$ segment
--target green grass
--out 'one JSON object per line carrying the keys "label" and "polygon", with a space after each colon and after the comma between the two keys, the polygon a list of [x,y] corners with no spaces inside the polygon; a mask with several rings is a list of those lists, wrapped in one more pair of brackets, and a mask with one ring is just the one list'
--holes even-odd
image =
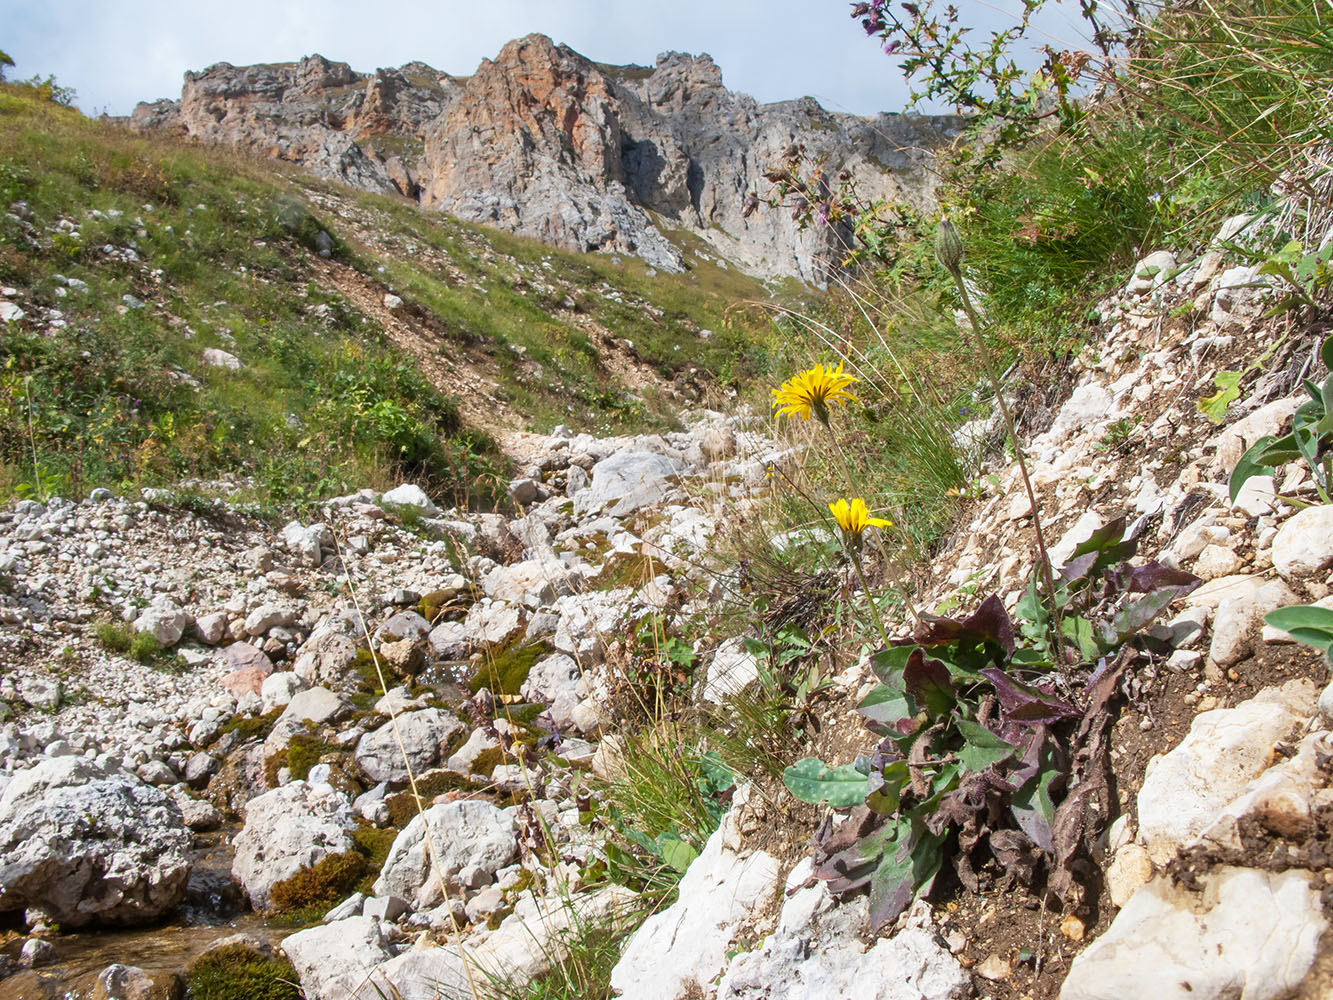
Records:
{"label": "green grass", "polygon": [[186,669],[184,661],[176,654],[164,648],[152,633],[136,631],[127,624],[104,621],[94,625],[92,631],[94,637],[105,650],[129,657],[137,662],[163,671],[178,673]]}
{"label": "green grass", "polygon": [[[702,387],[749,376],[762,364],[768,319],[734,305],[765,293],[759,283],[693,255],[684,275],[653,275],[636,259],[576,255],[449,219],[394,198],[352,192],[227,152],[137,136],[44,100],[36,87],[0,86],[0,207],[21,202],[22,219],[0,216],[0,283],[16,287],[27,318],[0,337],[0,496],[77,495],[99,485],[119,490],[237,474],[247,477],[246,495],[261,506],[301,506],[333,494],[410,479],[453,503],[494,503],[508,471],[488,436],[464,424],[455,403],[431,385],[418,363],[388,342],[380,327],[321,277],[313,251],[321,231],[333,237],[332,262],[397,290],[451,358],[461,349],[499,369],[498,393],[536,429],[562,423],[581,429],[628,431],[672,425],[672,405],[654,392],[638,394],[605,361],[601,330],[618,342],[632,341],[639,362],[665,379],[688,375]],[[219,348],[242,359],[240,371],[210,368],[201,361],[205,348]],[[331,197],[348,207],[374,242],[365,246],[334,209],[319,206]],[[49,337],[36,320],[44,309],[60,309],[65,325]],[[63,278],[83,282],[87,291],[69,289]],[[126,309],[126,294],[147,305]]]}

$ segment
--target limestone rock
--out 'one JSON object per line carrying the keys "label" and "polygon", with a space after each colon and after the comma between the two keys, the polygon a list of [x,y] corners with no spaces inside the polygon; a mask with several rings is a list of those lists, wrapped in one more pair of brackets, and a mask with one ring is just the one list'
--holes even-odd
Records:
{"label": "limestone rock", "polygon": [[281,948],[297,972],[305,996],[315,998],[329,995],[329,984],[341,977],[362,980],[377,966],[392,957],[383,940],[378,920],[368,916],[353,916],[292,934],[283,940]]}
{"label": "limestone rock", "polygon": [[864,896],[839,905],[834,902],[824,882],[792,893],[784,902],[777,929],[758,949],[740,954],[731,963],[717,989],[718,1000],[803,1000],[810,998],[852,997],[867,1000],[949,1000],[970,995],[972,981],[956,960],[925,928],[911,927],[866,945],[868,906]]}
{"label": "limestone rock", "polygon": [[1328,925],[1308,873],[1298,869],[1276,874],[1251,869],[1221,868],[1206,874],[1202,891],[1194,893],[1162,876],[1138,892],[1118,914],[1109,930],[1076,958],[1061,991],[1061,1000],[1123,1000],[1128,997],[1151,997],[1155,1000],[1268,1000],[1293,995],[1318,953],[1318,942]]}
{"label": "limestone rock", "polygon": [[1333,565],[1333,505],[1321,505],[1300,510],[1281,525],[1272,543],[1273,563],[1279,574],[1288,580],[1327,572]]}
{"label": "limestone rock", "polygon": [[106,773],[81,757],[67,756],[47,760],[14,776],[0,793],[0,910],[31,908],[70,928],[93,922],[129,924],[148,923],[177,904],[184,892],[189,870],[191,836],[172,797],[124,772]]}
{"label": "limestone rock", "polygon": [[624,450],[594,464],[590,485],[575,497],[575,513],[580,516],[591,512],[602,511],[613,516],[622,517],[646,506],[660,502],[667,489],[679,480],[686,468],[682,461],[650,451]]}
{"label": "limestone rock", "polygon": [[1181,744],[1166,755],[1150,762],[1138,798],[1139,837],[1154,862],[1161,864],[1215,823],[1221,811],[1244,790],[1248,783],[1271,765],[1272,745],[1314,714],[1318,690],[1310,681],[1296,680],[1266,691],[1232,709],[1220,709],[1198,714]]}
{"label": "limestone rock", "polygon": [[720,704],[724,699],[741,691],[758,677],[759,664],[755,656],[745,649],[743,637],[734,637],[720,644],[710,659],[705,682],[701,695],[704,700]]}
{"label": "limestone rock", "polygon": [[[441,761],[442,757],[467,730],[466,726],[451,714],[439,709],[426,709],[398,716],[396,732],[393,720],[360,738],[354,756],[357,765],[371,781],[401,782],[407,780],[408,772],[404,752],[415,773],[420,773]],[[398,740],[401,735],[401,750]]]}
{"label": "limestone rock", "polygon": [[403,484],[384,493],[382,500],[384,504],[408,508],[425,517],[435,517],[439,515],[440,511],[421,488],[413,484]]}
{"label": "limestone rock", "polygon": [[1281,580],[1274,580],[1233,597],[1224,598],[1218,606],[1213,625],[1213,632],[1209,653],[1214,662],[1224,667],[1237,663],[1250,653],[1252,646],[1250,636],[1265,614],[1277,608],[1299,603],[1295,595]]}
{"label": "limestone rock", "polygon": [[728,945],[737,928],[780,888],[778,861],[761,850],[742,858],[727,844],[735,839],[735,811],[733,807],[680,882],[678,900],[672,906],[648,918],[629,941],[611,975],[611,986],[626,1000],[675,1000],[691,987],[700,988],[709,983],[726,967]]}
{"label": "limestone rock", "polygon": [[[433,806],[413,818],[395,840],[374,887],[376,896],[396,895],[415,902],[418,907],[430,907],[444,901],[440,881],[450,882],[465,867],[476,866],[489,876],[511,861],[518,849],[512,821],[503,811],[485,801],[461,800]],[[438,869],[434,867],[426,841],[427,824],[430,830]]]}
{"label": "limestone rock", "polygon": [[297,780],[250,800],[244,808],[245,825],[234,841],[233,875],[244,887],[256,910],[266,910],[269,905],[269,895],[274,885],[315,864],[328,855],[346,853],[356,847],[350,832],[356,825],[349,803],[342,794],[327,784],[313,784]]}

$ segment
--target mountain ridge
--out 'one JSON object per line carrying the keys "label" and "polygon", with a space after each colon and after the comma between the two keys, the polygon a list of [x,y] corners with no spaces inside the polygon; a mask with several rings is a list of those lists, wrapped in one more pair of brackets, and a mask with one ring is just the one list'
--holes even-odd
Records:
{"label": "mountain ridge", "polygon": [[419,61],[367,74],[314,54],[295,62],[236,67],[224,62],[185,75],[181,98],[139,104],[129,120],[140,131],[166,131],[300,164],[318,175],[365,190],[397,193],[430,208],[568,249],[634,254],[667,271],[686,266],[670,230],[684,230],[705,239],[719,255],[760,278],[795,277],[821,285],[847,237],[835,227],[805,225],[797,212],[747,210],[746,202],[768,194],[764,173],[798,155],[815,164],[816,197],[838,174],[853,177],[863,195],[926,205],[933,198],[933,151],[957,137],[963,125],[959,117],[883,114],[870,118],[827,111],[809,97],[763,105],[724,86],[721,69],[705,54],[663,53],[653,67],[598,64],[543,35],[532,34],[508,43],[467,78],[447,75]]}

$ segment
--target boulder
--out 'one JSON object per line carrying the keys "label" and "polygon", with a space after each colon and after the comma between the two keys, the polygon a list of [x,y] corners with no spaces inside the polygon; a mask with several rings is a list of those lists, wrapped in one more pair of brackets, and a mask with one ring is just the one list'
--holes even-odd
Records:
{"label": "boulder", "polygon": [[329,785],[297,780],[250,800],[244,808],[245,825],[234,841],[233,875],[242,884],[256,909],[261,911],[269,908],[269,896],[274,885],[315,864],[327,856],[345,853],[356,848],[350,831],[357,826],[346,797]]}
{"label": "boulder", "polygon": [[659,503],[671,486],[678,482],[686,470],[685,463],[677,459],[650,451],[626,450],[618,452],[594,465],[590,485],[574,497],[576,515],[581,516],[598,511],[617,517],[623,517],[643,507]]}
{"label": "boulder", "polygon": [[[476,866],[489,878],[516,856],[518,849],[513,823],[509,816],[490,803],[473,800],[460,800],[433,806],[414,817],[394,841],[374,888],[375,896],[396,895],[414,902],[421,909],[442,903],[445,898],[440,882],[450,883],[465,867]],[[437,869],[432,863],[431,852],[426,843],[426,827],[430,828]]]}
{"label": "boulder", "polygon": [[341,977],[362,981],[375,967],[393,957],[384,942],[378,920],[368,916],[353,916],[324,925],[308,928],[284,939],[281,948],[296,970],[305,997],[322,998],[330,995],[330,984]]}
{"label": "boulder", "polygon": [[317,629],[299,649],[293,665],[294,672],[309,685],[321,685],[336,689],[344,689],[354,684],[358,678],[355,670],[352,666],[357,657],[358,645],[356,641],[342,632],[330,629]]}
{"label": "boulder", "polygon": [[1167,754],[1150,762],[1138,798],[1139,838],[1154,862],[1162,865],[1216,822],[1221,811],[1246,789],[1247,784],[1272,765],[1272,745],[1306,722],[1316,711],[1318,688],[1309,680],[1295,680],[1267,690],[1232,709],[1220,709],[1198,714],[1181,744]]}
{"label": "boulder", "polygon": [[396,721],[391,721],[360,738],[354,756],[356,763],[371,781],[401,782],[407,780],[409,770],[403,754],[415,773],[420,773],[443,759],[452,747],[467,731],[467,727],[453,715],[440,709],[426,709],[400,715]]}
{"label": "boulder", "polygon": [[407,508],[424,517],[435,517],[440,514],[440,510],[430,499],[423,489],[413,484],[403,484],[384,493],[382,499],[382,504],[403,508]]}
{"label": "boulder", "polygon": [[193,618],[170,599],[162,599],[157,601],[136,618],[131,627],[137,632],[151,634],[162,648],[168,648],[174,645],[181,639],[185,630],[193,624]]}
{"label": "boulder", "polygon": [[1118,914],[1108,931],[1075,959],[1060,992],[1061,1000],[1121,1000],[1135,996],[1163,1000],[1271,1000],[1294,995],[1319,952],[1319,942],[1328,925],[1309,874],[1296,868],[1279,874],[1250,869],[1218,868],[1201,877],[1202,887],[1195,892],[1163,875],[1138,891]]}
{"label": "boulder", "polygon": [[66,756],[47,760],[14,776],[0,793],[0,910],[34,909],[66,927],[78,927],[90,922],[132,924],[150,922],[176,905],[183,896],[189,871],[191,836],[178,807],[168,792],[155,788],[124,772],[107,773],[80,757]]}

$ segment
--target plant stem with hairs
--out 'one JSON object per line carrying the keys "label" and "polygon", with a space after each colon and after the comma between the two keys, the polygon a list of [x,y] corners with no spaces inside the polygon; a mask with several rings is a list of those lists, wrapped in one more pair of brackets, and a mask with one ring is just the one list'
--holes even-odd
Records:
{"label": "plant stem with hairs", "polygon": [[986,375],[993,389],[1007,432],[1014,444],[1016,459],[1031,508],[1039,560],[1052,612],[1053,634],[1053,647],[1058,665],[1063,668],[1061,615],[1057,603],[1053,572],[1043,532],[1039,508],[1014,421],[984,339],[981,320],[973,304],[962,272],[963,244],[951,222],[947,218],[941,220],[937,231],[936,244],[936,257],[953,279],[968,317],[974,344]]}

